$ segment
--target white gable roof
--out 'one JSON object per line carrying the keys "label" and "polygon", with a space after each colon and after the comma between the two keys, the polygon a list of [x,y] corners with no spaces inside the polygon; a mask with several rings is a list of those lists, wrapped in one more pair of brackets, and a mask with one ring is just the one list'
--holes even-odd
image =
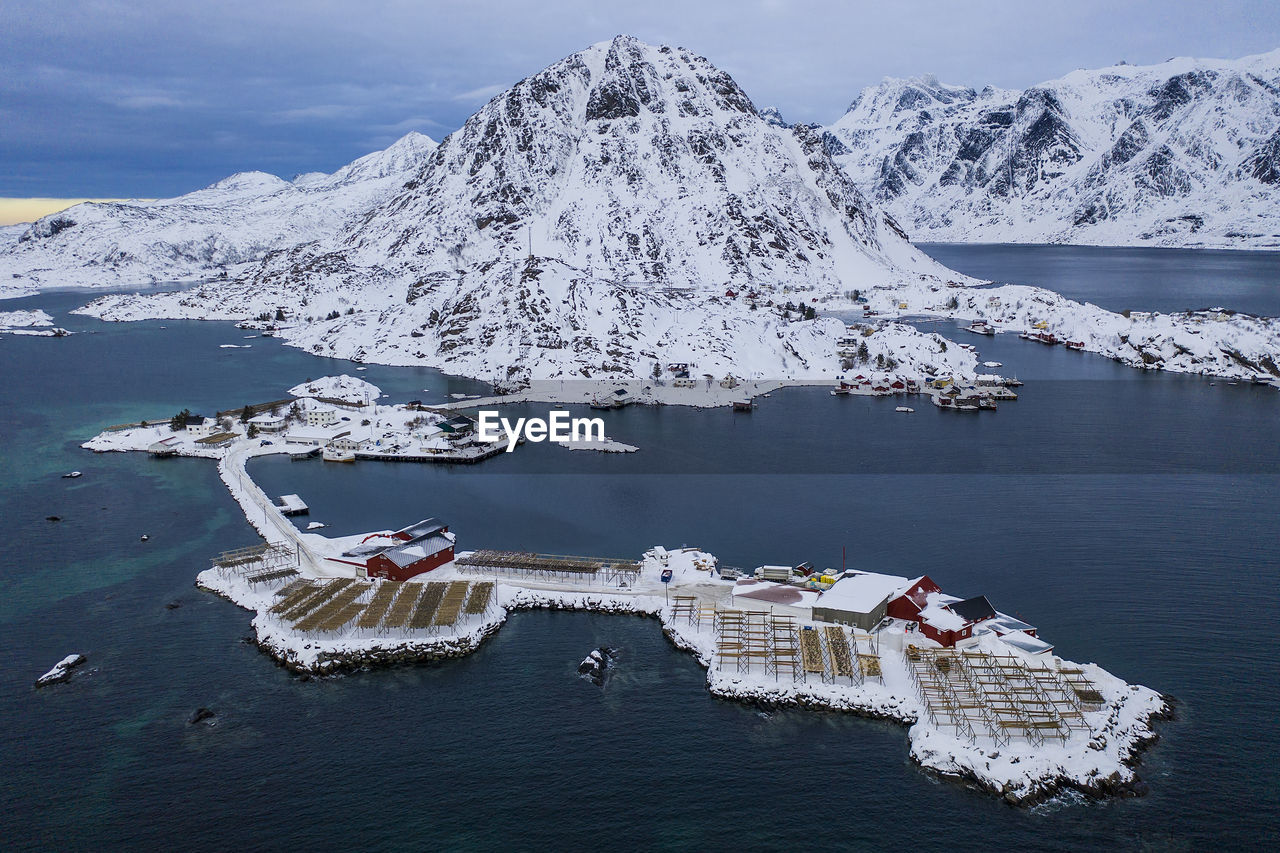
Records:
{"label": "white gable roof", "polygon": [[857,574],[840,579],[828,590],[819,597],[816,606],[856,613],[869,613],[876,609],[879,605],[903,590],[911,583],[908,578],[867,572]]}

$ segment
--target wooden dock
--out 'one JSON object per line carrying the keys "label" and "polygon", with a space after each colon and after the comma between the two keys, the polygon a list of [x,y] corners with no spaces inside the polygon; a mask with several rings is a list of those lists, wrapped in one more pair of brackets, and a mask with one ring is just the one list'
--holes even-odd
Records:
{"label": "wooden dock", "polygon": [[527,552],[488,550],[479,550],[455,559],[455,565],[461,570],[513,574],[523,576],[537,576],[549,579],[590,579],[598,576],[610,580],[620,579],[631,581],[639,574],[640,566],[637,561],[614,558],[540,554]]}
{"label": "wooden dock", "polygon": [[295,516],[309,513],[309,507],[298,495],[294,494],[280,496],[277,507],[284,516]]}

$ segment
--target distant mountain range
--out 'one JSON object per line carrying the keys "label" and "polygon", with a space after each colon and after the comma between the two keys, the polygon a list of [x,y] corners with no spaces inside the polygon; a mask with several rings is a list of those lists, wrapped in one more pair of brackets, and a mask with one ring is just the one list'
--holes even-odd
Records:
{"label": "distant mountain range", "polygon": [[1122,65],[1078,72],[1020,91],[946,85],[931,77],[886,80],[861,92],[844,116],[825,129],[828,149],[873,203],[881,205],[918,240],[1260,248],[1280,248],[1280,54],[1279,50],[1233,61],[1178,59],[1147,67]]}
{"label": "distant mountain range", "polygon": [[58,286],[112,286],[209,278],[238,265],[261,260],[269,252],[331,236],[351,217],[363,212],[401,186],[437,144],[422,134],[410,133],[385,150],[361,158],[331,174],[308,173],[287,181],[263,172],[238,173],[195,192],[172,199],[84,204],[45,217],[28,226],[0,230],[0,295]]}

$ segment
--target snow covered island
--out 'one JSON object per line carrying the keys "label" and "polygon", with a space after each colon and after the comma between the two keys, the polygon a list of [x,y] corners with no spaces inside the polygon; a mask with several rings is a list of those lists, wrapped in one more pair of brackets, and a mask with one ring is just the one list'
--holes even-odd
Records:
{"label": "snow covered island", "polygon": [[[1095,664],[1077,664],[1056,655],[1031,626],[993,609],[983,596],[964,600],[944,594],[928,577],[912,579],[856,572],[805,578],[787,567],[760,567],[756,577],[733,580],[712,555],[695,549],[652,548],[638,560],[558,557],[513,552],[464,551],[452,556],[453,538],[441,523],[428,519],[405,529],[329,540],[309,534],[290,534],[323,569],[317,574],[292,561],[283,541],[221,556],[197,583],[252,611],[258,645],[292,671],[313,674],[466,655],[497,631],[511,611],[540,607],[656,616],[673,644],[694,654],[707,670],[708,690],[717,697],[769,707],[792,706],[841,711],[896,720],[908,726],[912,758],[925,768],[978,785],[1016,804],[1032,804],[1068,787],[1094,795],[1137,796],[1146,790],[1132,769],[1141,748],[1157,739],[1150,723],[1169,712],[1165,699],[1151,689],[1129,684]],[[400,581],[376,576],[383,554],[396,566],[414,557],[408,550],[430,551],[432,538],[446,543],[452,558],[430,571]]]}
{"label": "snow covered island", "polygon": [[427,408],[417,403],[381,406],[374,402],[382,393],[375,385],[343,374],[309,381],[289,390],[297,398],[250,405],[205,416],[185,410],[168,420],[125,425],[105,431],[82,445],[93,451],[145,451],[156,457],[187,456],[210,458],[241,466],[250,457],[284,453],[296,458],[318,457],[331,462],[353,462],[361,459],[415,462],[475,462],[506,451],[509,441],[482,442],[476,434],[474,421],[445,409]]}
{"label": "snow covered island", "polygon": [[72,334],[68,330],[54,326],[52,316],[42,310],[32,310],[0,311],[0,334],[5,334],[46,337],[62,337]]}

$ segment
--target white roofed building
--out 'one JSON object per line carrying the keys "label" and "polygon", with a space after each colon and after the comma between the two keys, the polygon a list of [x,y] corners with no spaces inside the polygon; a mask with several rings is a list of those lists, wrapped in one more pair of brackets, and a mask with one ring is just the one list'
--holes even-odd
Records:
{"label": "white roofed building", "polygon": [[842,577],[828,590],[821,594],[813,609],[813,616],[815,620],[847,625],[868,631],[874,629],[886,616],[888,602],[899,594],[910,584],[910,580],[904,577],[867,572],[860,572]]}

